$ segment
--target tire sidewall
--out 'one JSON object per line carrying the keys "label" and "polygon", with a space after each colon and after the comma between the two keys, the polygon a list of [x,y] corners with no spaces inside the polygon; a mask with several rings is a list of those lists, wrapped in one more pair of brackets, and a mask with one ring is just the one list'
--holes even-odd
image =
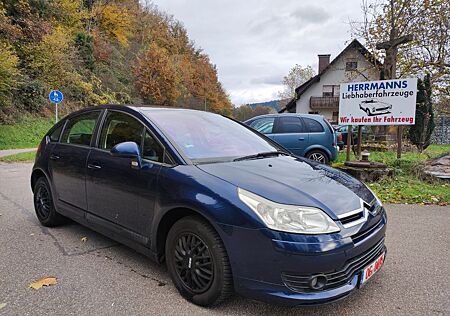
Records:
{"label": "tire sidewall", "polygon": [[323,163],[315,160],[313,161],[319,162],[317,163],[327,164],[329,163],[329,159],[327,154],[324,152],[320,150],[312,150],[312,151],[308,153],[307,158],[312,160],[310,157],[315,153],[321,154],[324,158],[324,162]]}
{"label": "tire sidewall", "polygon": [[[224,283],[224,268],[222,264],[223,256],[218,247],[222,246],[217,244],[214,234],[215,233],[209,225],[200,219],[190,218],[179,220],[171,229],[167,237],[165,253],[167,268],[174,284],[184,298],[195,303],[195,304],[205,306],[214,305],[214,302],[221,296]],[[184,233],[189,233],[193,233],[202,239],[207,246],[212,256],[214,276],[210,287],[204,293],[194,293],[188,288],[186,286],[178,275],[175,266],[173,254],[175,249],[175,245],[179,237]]]}
{"label": "tire sidewall", "polygon": [[[50,226],[54,225],[54,220],[58,215],[55,208],[52,191],[46,178],[42,177],[37,180],[35,185],[34,188],[34,192],[33,201],[36,215],[39,221],[45,226]],[[46,218],[42,218],[37,211],[36,206],[36,199],[37,193],[40,188],[40,187],[44,186],[48,192],[49,193],[49,197],[51,200],[51,206],[49,214]]]}

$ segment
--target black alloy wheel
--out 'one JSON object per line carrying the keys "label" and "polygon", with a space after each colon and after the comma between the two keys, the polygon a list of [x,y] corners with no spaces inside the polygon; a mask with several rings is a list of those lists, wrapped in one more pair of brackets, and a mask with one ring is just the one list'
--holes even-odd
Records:
{"label": "black alloy wheel", "polygon": [[220,237],[217,232],[207,221],[200,217],[194,216],[187,216],[174,223],[169,232],[166,238],[165,251],[165,257],[168,271],[175,286],[183,297],[197,305],[204,306],[211,306],[219,304],[228,298],[233,292],[233,282],[231,268],[226,249]]}
{"label": "black alloy wheel", "polygon": [[41,224],[45,226],[51,227],[59,225],[65,223],[66,218],[58,213],[56,211],[54,204],[50,187],[46,178],[42,177],[36,181],[33,192],[34,192],[34,206],[37,217]]}
{"label": "black alloy wheel", "polygon": [[186,286],[194,293],[204,293],[210,286],[214,276],[213,263],[212,256],[207,246],[201,238],[194,234],[190,233],[183,233],[178,239],[175,249],[174,257],[175,255],[176,272]]}
{"label": "black alloy wheel", "polygon": [[50,215],[50,211],[52,207],[52,203],[51,199],[50,194],[46,185],[42,184],[37,187],[37,191],[35,193],[35,208],[38,218],[40,218],[44,220],[48,218]]}

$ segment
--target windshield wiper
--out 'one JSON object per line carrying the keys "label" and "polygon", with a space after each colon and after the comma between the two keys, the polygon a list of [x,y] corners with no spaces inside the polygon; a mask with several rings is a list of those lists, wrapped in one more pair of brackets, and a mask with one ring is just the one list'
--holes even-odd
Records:
{"label": "windshield wiper", "polygon": [[233,161],[240,161],[245,160],[258,159],[263,158],[276,156],[281,155],[291,155],[287,152],[283,151],[269,151],[267,152],[261,152],[256,154],[244,156],[233,159]]}

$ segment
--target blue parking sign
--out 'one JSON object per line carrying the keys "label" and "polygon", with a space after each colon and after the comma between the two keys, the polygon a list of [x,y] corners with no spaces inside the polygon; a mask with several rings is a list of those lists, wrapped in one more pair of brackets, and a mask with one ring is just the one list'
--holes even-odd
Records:
{"label": "blue parking sign", "polygon": [[51,102],[56,104],[60,103],[63,99],[63,93],[58,90],[52,90],[49,95],[49,99]]}

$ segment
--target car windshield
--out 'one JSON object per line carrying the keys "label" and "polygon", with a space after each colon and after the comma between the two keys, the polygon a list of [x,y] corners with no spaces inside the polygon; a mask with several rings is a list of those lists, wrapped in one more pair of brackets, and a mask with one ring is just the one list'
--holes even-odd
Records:
{"label": "car windshield", "polygon": [[207,112],[187,110],[153,109],[151,110],[143,110],[143,113],[162,129],[163,133],[183,151],[184,155],[195,162],[206,162],[229,161],[233,160],[234,158],[257,154],[263,152],[268,152],[280,150],[269,142],[249,129],[223,116]]}

